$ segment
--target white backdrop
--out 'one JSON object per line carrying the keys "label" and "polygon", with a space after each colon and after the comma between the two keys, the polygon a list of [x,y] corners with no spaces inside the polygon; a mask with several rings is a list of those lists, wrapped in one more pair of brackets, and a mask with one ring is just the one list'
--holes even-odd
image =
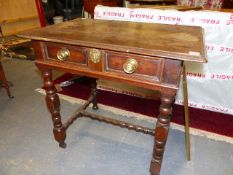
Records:
{"label": "white backdrop", "polygon": [[[133,9],[118,7],[113,7],[97,6],[95,9],[95,19],[115,20],[157,23],[180,25],[202,26],[204,28],[208,63],[207,64],[193,63],[187,63],[188,92],[189,98],[189,106],[197,108],[209,110],[229,114],[233,114],[233,37],[233,13],[229,13],[213,11],[188,11],[184,12],[173,10],[144,9],[142,8]],[[176,98],[176,104],[183,104],[182,88],[180,88]]]}

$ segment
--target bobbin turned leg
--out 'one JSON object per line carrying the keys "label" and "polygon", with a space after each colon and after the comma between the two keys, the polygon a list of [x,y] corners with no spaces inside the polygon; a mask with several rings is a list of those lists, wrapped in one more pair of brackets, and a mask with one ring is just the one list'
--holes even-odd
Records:
{"label": "bobbin turned leg", "polygon": [[91,87],[91,96],[94,96],[92,103],[93,104],[92,109],[97,110],[98,110],[97,100],[97,96],[98,92],[97,87],[96,79],[92,78],[90,79]]}
{"label": "bobbin turned leg", "polygon": [[54,138],[59,142],[59,146],[63,148],[67,147],[66,146],[65,140],[66,136],[66,130],[63,125],[61,121],[60,110],[60,101],[53,83],[52,78],[52,73],[50,69],[47,69],[42,71],[43,72],[44,82],[44,86],[46,90],[46,100],[47,106],[51,114],[54,128],[53,127]]}
{"label": "bobbin turned leg", "polygon": [[172,108],[171,106],[174,100],[174,96],[167,95],[165,94],[161,94],[160,101],[161,99],[161,103],[159,109],[160,113],[156,124],[154,140],[154,147],[153,152],[150,169],[151,175],[159,175],[161,167],[164,150],[168,135],[169,128],[171,116]]}

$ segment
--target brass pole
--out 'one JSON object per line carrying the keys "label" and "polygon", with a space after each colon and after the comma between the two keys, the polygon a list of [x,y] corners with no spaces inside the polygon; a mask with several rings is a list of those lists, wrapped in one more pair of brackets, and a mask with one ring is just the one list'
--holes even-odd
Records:
{"label": "brass pole", "polygon": [[82,6],[82,18],[84,18],[85,17],[84,12],[84,6]]}
{"label": "brass pole", "polygon": [[190,141],[189,124],[189,117],[188,100],[188,93],[187,84],[186,69],[186,65],[184,61],[183,68],[183,97],[184,103],[185,119],[185,133],[186,149],[186,157],[189,162],[190,160]]}

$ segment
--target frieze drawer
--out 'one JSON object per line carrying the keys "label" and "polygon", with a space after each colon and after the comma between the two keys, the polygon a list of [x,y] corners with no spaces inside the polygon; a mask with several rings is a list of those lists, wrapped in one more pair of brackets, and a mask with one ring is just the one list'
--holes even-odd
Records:
{"label": "frieze drawer", "polygon": [[50,43],[46,43],[45,48],[47,56],[47,59],[55,60],[59,61],[63,61],[67,62],[74,63],[81,65],[83,65],[87,66],[87,60],[86,53],[86,49],[82,47],[73,46],[69,45]]}
{"label": "frieze drawer", "polygon": [[105,71],[107,71],[113,73],[122,74],[122,76],[129,76],[133,78],[140,78],[149,79],[155,81],[160,81],[162,76],[163,71],[164,63],[163,59],[157,57],[141,56],[136,55],[132,54],[124,54],[120,55],[119,53],[109,52],[106,55],[105,67]]}

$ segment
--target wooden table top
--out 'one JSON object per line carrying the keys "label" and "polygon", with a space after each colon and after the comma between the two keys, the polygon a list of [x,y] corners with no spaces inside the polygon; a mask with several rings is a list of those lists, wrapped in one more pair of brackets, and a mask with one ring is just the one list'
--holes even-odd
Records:
{"label": "wooden table top", "polygon": [[104,49],[123,52],[152,56],[156,56],[174,59],[198,62],[206,62],[206,56],[203,37],[203,31],[201,27],[191,26],[185,26],[161,24],[149,23],[143,23],[120,21],[97,20],[89,19],[77,19],[65,22],[43,28],[31,30],[20,34],[18,36],[35,40],[45,41],[90,47],[94,47],[100,49]]}

